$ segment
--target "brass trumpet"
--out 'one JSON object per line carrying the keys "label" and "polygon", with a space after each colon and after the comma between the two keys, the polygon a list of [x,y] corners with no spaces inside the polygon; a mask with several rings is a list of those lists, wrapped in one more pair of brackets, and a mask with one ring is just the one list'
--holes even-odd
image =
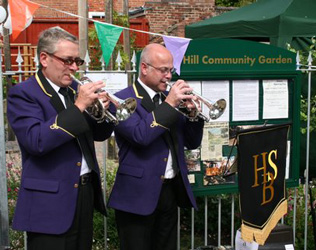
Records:
{"label": "brass trumpet", "polygon": [[[104,108],[102,100],[98,99],[90,106],[85,110],[92,118],[99,122],[103,122],[105,120],[116,125],[121,121],[128,119],[134,112],[137,106],[137,101],[133,98],[129,98],[122,100],[111,93],[107,93],[109,100],[115,105],[116,109],[116,114],[115,116],[108,110]],[[79,81],[74,75],[70,74],[71,78],[79,84],[79,85],[83,85],[89,82],[93,82],[87,77],[82,77]],[[98,93],[106,90],[102,88],[97,91]]]}
{"label": "brass trumpet", "polygon": [[[206,105],[206,106],[209,110],[209,115],[208,117],[198,110],[198,105],[195,100],[191,100],[195,107],[195,109],[191,110],[188,109],[185,104],[185,103],[184,99],[176,109],[178,111],[184,115],[184,116],[188,117],[190,121],[196,121],[200,118],[207,122],[211,119],[211,120],[215,120],[219,118],[224,112],[226,108],[226,100],[224,99],[220,99],[215,102],[213,102],[193,91],[189,93],[186,94],[190,95],[191,94],[197,97],[198,101],[199,101]],[[165,83],[171,88],[173,87],[172,86],[169,82]]]}

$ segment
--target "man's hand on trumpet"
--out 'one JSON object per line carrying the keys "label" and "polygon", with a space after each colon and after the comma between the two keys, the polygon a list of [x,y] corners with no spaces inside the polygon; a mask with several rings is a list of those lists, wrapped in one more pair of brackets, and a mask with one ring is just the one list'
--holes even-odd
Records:
{"label": "man's hand on trumpet", "polygon": [[178,80],[175,84],[173,84],[167,97],[165,101],[170,105],[174,107],[184,108],[188,110],[189,116],[190,116],[194,117],[196,113],[201,111],[200,101],[198,100],[197,96],[191,94],[193,90],[186,82],[182,80]]}
{"label": "man's hand on trumpet", "polygon": [[101,91],[103,92],[98,93],[98,99],[101,100],[104,107],[104,109],[108,109],[110,105],[111,102],[107,92],[103,90]]}
{"label": "man's hand on trumpet", "polygon": [[201,105],[199,99],[194,95],[193,94],[193,98],[189,100],[183,100],[183,103],[179,105],[182,106],[179,108],[186,108],[188,113],[189,117],[196,117],[199,112],[200,114],[201,110]]}
{"label": "man's hand on trumpet", "polygon": [[168,95],[165,100],[167,103],[173,107],[178,107],[183,100],[189,100],[193,98],[193,95],[189,94],[193,89],[184,81],[182,80],[177,80],[172,86],[170,90]]}
{"label": "man's hand on trumpet", "polygon": [[102,81],[98,81],[96,82],[90,82],[83,84],[85,85],[78,86],[79,88],[78,95],[76,99],[75,104],[82,112],[93,104],[97,99],[101,100],[105,109],[109,108],[110,102],[107,92],[102,90],[103,91],[98,91],[106,86],[105,85]]}

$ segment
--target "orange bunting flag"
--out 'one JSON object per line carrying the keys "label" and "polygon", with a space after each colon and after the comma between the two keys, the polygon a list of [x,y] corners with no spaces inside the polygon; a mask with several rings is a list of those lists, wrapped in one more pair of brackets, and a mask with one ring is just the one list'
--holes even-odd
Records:
{"label": "orange bunting flag", "polygon": [[38,4],[31,2],[27,0],[9,0],[9,15],[8,20],[9,18],[11,19],[6,21],[10,23],[11,24],[8,24],[12,30],[12,41],[13,41],[18,37],[21,32],[31,24],[33,17],[34,12],[40,7]]}

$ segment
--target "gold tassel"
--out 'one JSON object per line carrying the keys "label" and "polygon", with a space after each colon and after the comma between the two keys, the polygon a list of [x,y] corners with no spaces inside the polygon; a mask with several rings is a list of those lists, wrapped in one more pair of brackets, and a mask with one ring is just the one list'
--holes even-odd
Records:
{"label": "gold tassel", "polygon": [[242,223],[241,228],[241,236],[244,241],[249,242],[256,241],[258,244],[263,245],[273,229],[274,229],[278,222],[287,212],[287,200],[284,200],[278,207],[275,212],[273,212],[271,217],[267,222],[265,226],[261,229],[254,228],[249,226]]}

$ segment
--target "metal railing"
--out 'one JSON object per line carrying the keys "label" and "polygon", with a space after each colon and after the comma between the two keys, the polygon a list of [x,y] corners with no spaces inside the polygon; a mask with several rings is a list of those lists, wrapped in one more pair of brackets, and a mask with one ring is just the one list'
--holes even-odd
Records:
{"label": "metal railing", "polygon": [[[312,52],[310,50],[307,60],[307,64],[302,64],[301,65],[299,52],[297,52],[296,62],[297,68],[297,70],[299,70],[303,72],[307,72],[308,76],[308,82],[307,101],[308,99],[307,108],[307,130],[306,135],[307,133],[306,148],[306,158],[305,179],[305,214],[304,223],[305,227],[304,234],[304,250],[308,249],[307,248],[308,223],[308,205],[309,197],[308,199],[309,181],[309,165],[310,143],[310,134],[311,106],[311,95],[312,85],[311,87],[312,79],[312,72],[316,70],[316,66],[312,65],[313,60],[312,56]],[[313,206],[313,203],[309,205]]]}
{"label": "metal railing", "polygon": [[[9,242],[9,229],[8,206],[7,188],[6,169],[6,158],[5,151],[6,153],[5,140],[5,135],[4,116],[4,112],[1,112],[4,110],[3,103],[3,95],[2,72],[2,67],[0,67],[0,129],[0,185],[0,249],[5,249],[9,248],[10,243]],[[2,65],[2,50],[0,50],[0,65]]]}

